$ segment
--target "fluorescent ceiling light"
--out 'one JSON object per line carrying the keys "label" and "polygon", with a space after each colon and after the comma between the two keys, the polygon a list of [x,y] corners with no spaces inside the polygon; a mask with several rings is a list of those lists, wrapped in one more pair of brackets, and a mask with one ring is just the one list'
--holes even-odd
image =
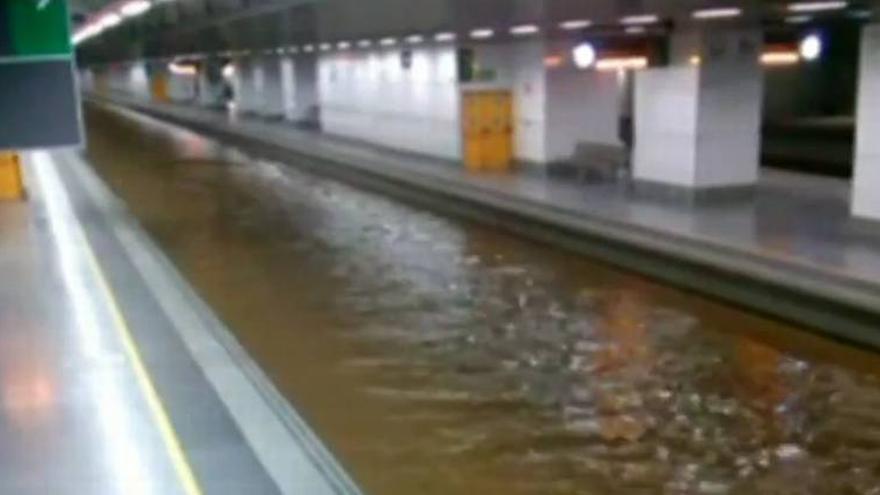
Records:
{"label": "fluorescent ceiling light", "polygon": [[732,18],[741,16],[743,12],[742,9],[735,7],[731,7],[727,8],[714,8],[698,10],[693,12],[692,17],[695,19],[703,20],[714,19],[721,19]]}
{"label": "fluorescent ceiling light", "polygon": [[623,31],[627,34],[635,35],[639,34],[643,34],[646,32],[646,28],[644,26],[636,25],[634,26],[629,26]]}
{"label": "fluorescent ceiling light", "polygon": [[815,2],[802,2],[790,3],[787,9],[791,12],[801,13],[808,12],[817,12],[833,10],[838,10],[846,8],[848,6],[848,2],[844,1],[819,1]]}
{"label": "fluorescent ceiling light", "polygon": [[133,0],[123,5],[120,9],[120,14],[125,17],[135,17],[143,14],[150,10],[152,3],[148,0]]}
{"label": "fluorescent ceiling light", "polygon": [[341,50],[347,50],[351,48],[351,42],[347,41],[341,41],[337,43],[337,48]]}
{"label": "fluorescent ceiling light", "polygon": [[303,47],[303,51],[307,53],[311,53],[314,52],[314,45],[310,44],[308,44]]}
{"label": "fluorescent ceiling light", "polygon": [[620,22],[625,25],[638,25],[653,24],[659,22],[659,16],[652,14],[647,14],[645,15],[641,15],[627,16],[620,19]]}
{"label": "fluorescent ceiling light", "polygon": [[397,40],[395,38],[391,37],[387,37],[382,39],[381,39],[379,43],[382,46],[393,46],[397,44]]}
{"label": "fluorescent ceiling light", "polygon": [[107,13],[100,18],[99,23],[103,29],[110,28],[116,26],[120,23],[122,19],[120,15],[113,13]]}
{"label": "fluorescent ceiling light", "polygon": [[416,34],[412,34],[414,35],[406,36],[405,41],[409,44],[419,44],[423,42],[424,42],[424,38],[422,35]]}
{"label": "fluorescent ceiling light", "polygon": [[560,23],[559,27],[564,30],[578,30],[587,28],[592,25],[592,21],[585,19],[574,19],[570,20],[567,20]]}
{"label": "fluorescent ceiling light", "polygon": [[328,51],[332,49],[332,45],[329,43],[323,43],[319,45],[319,49],[322,51]]}
{"label": "fluorescent ceiling light", "polygon": [[359,41],[358,42],[358,46],[362,48],[367,48],[371,46],[372,46],[372,41],[368,39],[363,39]]}
{"label": "fluorescent ceiling light", "polygon": [[492,38],[495,35],[494,30],[487,28],[474,29],[470,34],[471,38],[480,40]]}
{"label": "fluorescent ceiling light", "polygon": [[434,40],[438,42],[445,42],[454,41],[457,37],[456,33],[450,32],[441,32],[434,35]]}
{"label": "fluorescent ceiling light", "polygon": [[299,52],[299,47],[297,46],[289,46],[287,49],[288,53],[293,54],[295,54]]}
{"label": "fluorescent ceiling light", "polygon": [[540,30],[538,26],[534,24],[524,24],[515,26],[510,29],[510,33],[515,36],[526,36],[538,33]]}

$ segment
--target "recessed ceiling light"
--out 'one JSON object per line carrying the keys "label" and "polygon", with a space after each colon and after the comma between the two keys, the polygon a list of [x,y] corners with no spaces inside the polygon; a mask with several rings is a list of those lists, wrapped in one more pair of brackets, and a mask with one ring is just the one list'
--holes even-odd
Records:
{"label": "recessed ceiling light", "polygon": [[653,24],[659,22],[659,16],[652,14],[647,14],[645,15],[641,15],[627,16],[620,19],[620,22],[625,25],[638,25]]}
{"label": "recessed ceiling light", "polygon": [[422,35],[416,34],[412,34],[414,35],[406,36],[405,41],[409,44],[419,44],[423,42],[424,42],[424,38]]}
{"label": "recessed ceiling light", "polygon": [[395,38],[391,37],[387,37],[382,39],[381,39],[379,43],[382,46],[393,46],[397,44],[397,40]]}
{"label": "recessed ceiling light", "polygon": [[337,43],[337,48],[341,50],[347,50],[351,48],[351,42],[347,41],[341,41]]}
{"label": "recessed ceiling light", "polygon": [[319,45],[319,49],[322,51],[328,51],[332,49],[332,45],[329,43],[323,43]]}
{"label": "recessed ceiling light", "polygon": [[357,45],[362,48],[367,48],[371,46],[372,46],[372,41],[368,39],[363,39],[359,41],[358,41]]}
{"label": "recessed ceiling light", "polygon": [[515,36],[526,36],[538,33],[540,30],[538,26],[534,24],[524,24],[515,26],[510,29],[510,33]]}
{"label": "recessed ceiling light", "polygon": [[445,42],[454,41],[457,37],[456,33],[450,32],[441,32],[434,35],[434,40],[438,42]]}
{"label": "recessed ceiling light", "polygon": [[592,21],[585,19],[574,19],[568,20],[559,23],[559,27],[564,30],[578,30],[587,28],[592,25]]}
{"label": "recessed ceiling light", "polygon": [[314,45],[310,44],[308,44],[303,47],[303,51],[307,53],[311,53],[314,52]]}
{"label": "recessed ceiling light", "polygon": [[741,16],[743,12],[742,9],[735,7],[730,7],[726,8],[714,8],[697,10],[693,12],[692,17],[695,19],[703,20],[732,18]]}
{"label": "recessed ceiling light", "polygon": [[828,1],[806,2],[800,2],[790,3],[787,9],[791,12],[803,13],[806,12],[816,12],[845,9],[848,5],[848,1]]}
{"label": "recessed ceiling light", "polygon": [[470,34],[471,38],[480,40],[483,39],[488,39],[494,37],[494,30],[487,28],[474,29]]}

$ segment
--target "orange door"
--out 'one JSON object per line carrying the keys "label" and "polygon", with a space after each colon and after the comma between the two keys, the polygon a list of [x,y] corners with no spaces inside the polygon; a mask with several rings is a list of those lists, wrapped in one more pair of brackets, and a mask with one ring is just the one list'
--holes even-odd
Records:
{"label": "orange door", "polygon": [[163,74],[156,74],[152,77],[151,84],[151,90],[154,101],[161,102],[169,102],[170,100],[168,84],[168,78]]}
{"label": "orange door", "polygon": [[463,93],[463,108],[462,112],[463,126],[463,151],[466,168],[473,171],[506,171],[510,169],[513,152],[513,138],[512,97],[508,91],[481,91]]}
{"label": "orange door", "polygon": [[478,171],[483,169],[485,160],[484,156],[485,148],[483,136],[485,131],[484,126],[484,109],[480,93],[472,92],[463,93],[462,105],[463,141],[463,150],[465,165],[467,170]]}

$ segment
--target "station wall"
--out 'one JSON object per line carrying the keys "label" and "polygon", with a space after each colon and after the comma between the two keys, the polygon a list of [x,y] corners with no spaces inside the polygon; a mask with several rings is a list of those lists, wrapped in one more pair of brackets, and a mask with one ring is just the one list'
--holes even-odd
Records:
{"label": "station wall", "polygon": [[459,119],[460,96],[458,90],[456,52],[450,45],[412,49],[409,67],[404,64],[402,50],[398,48],[364,51],[338,52],[321,56],[318,65],[319,100],[322,129],[329,133],[349,137],[399,149],[455,160],[461,158],[461,141]]}

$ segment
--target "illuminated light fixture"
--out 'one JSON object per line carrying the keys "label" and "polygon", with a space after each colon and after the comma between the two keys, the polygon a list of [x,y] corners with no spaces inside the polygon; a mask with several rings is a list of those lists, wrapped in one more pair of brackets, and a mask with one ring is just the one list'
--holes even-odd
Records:
{"label": "illuminated light fixture", "polygon": [[823,51],[823,43],[821,37],[817,34],[810,34],[802,39],[799,45],[799,53],[802,58],[807,61],[815,61],[820,57]]}
{"label": "illuminated light fixture", "polygon": [[78,45],[83,42],[91,38],[100,34],[103,30],[103,26],[100,25],[100,23],[93,23],[79,30],[73,35],[72,39],[73,45]]}
{"label": "illuminated light fixture", "polygon": [[121,23],[122,19],[120,15],[113,13],[107,13],[100,18],[98,22],[102,29],[105,29],[117,26]]}
{"label": "illuminated light fixture", "polygon": [[798,13],[820,12],[845,9],[848,5],[848,1],[819,1],[815,2],[802,2],[790,3],[788,6],[788,11]]}
{"label": "illuminated light fixture", "polygon": [[341,41],[337,43],[337,48],[341,50],[347,50],[351,48],[351,42],[347,41]]}
{"label": "illuminated light fixture", "polygon": [[572,51],[572,57],[576,67],[580,69],[587,69],[595,64],[597,56],[596,51],[592,44],[587,42],[583,42],[574,47]]}
{"label": "illuminated light fixture", "polygon": [[407,36],[405,39],[406,43],[411,44],[420,44],[424,42],[424,38],[422,35],[416,34],[412,34],[414,35]]}
{"label": "illuminated light fixture", "polygon": [[235,66],[232,64],[225,64],[222,69],[222,73],[223,77],[227,79],[231,79],[235,76],[236,70]]}
{"label": "illuminated light fixture", "polygon": [[697,10],[692,13],[692,18],[699,20],[703,20],[724,19],[733,18],[741,16],[743,12],[742,9],[735,7],[729,7],[727,8],[713,8]]}
{"label": "illuminated light fixture", "polygon": [[540,30],[538,26],[534,24],[524,24],[515,26],[510,29],[510,34],[517,36],[526,36],[530,35],[537,34]]}
{"label": "illuminated light fixture", "polygon": [[281,47],[279,47],[275,49],[275,54],[279,55],[283,55],[285,53],[285,49]]}
{"label": "illuminated light fixture", "polygon": [[585,19],[574,19],[570,20],[567,20],[559,23],[559,27],[564,30],[576,30],[585,29],[592,26],[592,21]]}
{"label": "illuminated light fixture", "polygon": [[372,45],[372,41],[367,39],[363,39],[359,41],[358,40],[357,46],[363,48],[368,48]]}
{"label": "illuminated light fixture", "polygon": [[481,40],[492,38],[495,35],[494,30],[487,28],[474,29],[476,30],[471,31],[470,36],[472,39]]}
{"label": "illuminated light fixture", "polygon": [[658,15],[648,14],[646,15],[641,15],[627,16],[620,19],[620,23],[626,25],[641,25],[654,24],[660,21]]}
{"label": "illuminated light fixture", "polygon": [[689,59],[689,64],[693,66],[697,66],[701,65],[702,60],[700,56],[698,55],[692,55]]}
{"label": "illuminated light fixture", "polygon": [[648,66],[648,61],[647,57],[636,56],[632,57],[611,57],[597,60],[595,64],[597,71],[611,71],[634,70],[643,69]]}
{"label": "illuminated light fixture", "polygon": [[785,22],[789,24],[803,24],[812,21],[813,17],[806,15],[798,15],[796,16],[790,16],[785,19]]}
{"label": "illuminated light fixture", "polygon": [[634,35],[638,35],[646,33],[646,29],[644,26],[638,25],[632,25],[634,26],[629,26],[625,28],[624,32],[627,34]]}
{"label": "illuminated light fixture", "polygon": [[561,67],[564,63],[564,57],[557,55],[553,55],[545,57],[544,61],[544,65],[549,68],[556,68]]}
{"label": "illuminated light fixture", "polygon": [[310,53],[314,52],[315,48],[314,45],[310,44],[308,44],[303,47],[303,51],[306,53]]}
{"label": "illuminated light fixture", "polygon": [[441,32],[434,35],[434,40],[438,42],[448,42],[456,40],[457,36],[456,33],[450,32]]}
{"label": "illuminated light fixture", "polygon": [[325,51],[323,52],[329,51],[333,48],[332,44],[328,43],[323,43],[319,45],[320,52],[321,51]]}
{"label": "illuminated light fixture", "polygon": [[766,52],[761,55],[760,62],[764,65],[774,66],[787,65],[793,65],[799,63],[800,59],[799,53],[792,51],[773,51],[769,52]]}
{"label": "illuminated light fixture", "polygon": [[397,44],[397,40],[395,38],[391,37],[387,37],[380,40],[379,44],[386,47],[393,46]]}
{"label": "illuminated light fixture", "polygon": [[194,65],[190,64],[181,64],[174,62],[168,63],[168,69],[172,74],[179,75],[191,76],[197,74],[197,69]]}
{"label": "illuminated light fixture", "polygon": [[152,3],[148,0],[133,0],[123,5],[119,11],[122,16],[128,18],[135,17],[143,14],[150,10]]}
{"label": "illuminated light fixture", "polygon": [[287,49],[288,53],[293,54],[297,54],[299,51],[299,47],[297,46],[289,46]]}

